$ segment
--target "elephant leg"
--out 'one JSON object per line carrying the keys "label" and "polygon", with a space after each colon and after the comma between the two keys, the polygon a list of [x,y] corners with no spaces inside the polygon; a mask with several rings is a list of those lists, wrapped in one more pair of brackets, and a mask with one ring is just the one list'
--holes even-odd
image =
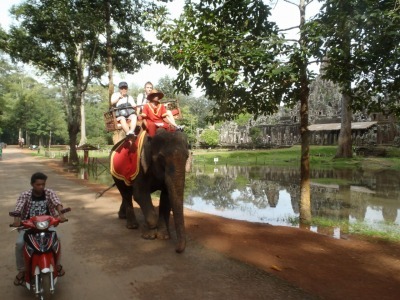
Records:
{"label": "elephant leg", "polygon": [[119,219],[126,219],[126,227],[129,229],[136,229],[140,226],[139,225],[136,218],[133,207],[132,198],[133,193],[132,191],[132,187],[126,185],[123,181],[116,179],[114,179],[114,180],[119,191],[122,197],[122,200],[118,214]]}
{"label": "elephant leg", "polygon": [[165,239],[170,239],[169,225],[169,221],[171,208],[169,204],[169,200],[168,195],[166,191],[162,191],[161,194],[160,198],[159,213],[158,223],[157,238],[160,239],[167,240]]}
{"label": "elephant leg", "polygon": [[141,209],[145,219],[145,225],[142,230],[142,238],[147,239],[155,239],[157,236],[157,215],[149,192],[147,193],[142,190],[142,191],[135,193],[134,191],[134,196],[136,201],[139,205]]}
{"label": "elephant leg", "polygon": [[130,206],[126,207],[126,217],[127,215],[126,222],[126,227],[129,229],[137,229],[139,226],[138,221],[137,223],[136,215],[135,215],[133,206],[129,207]]}
{"label": "elephant leg", "polygon": [[124,201],[122,199],[121,203],[118,213],[118,218],[121,219],[125,219],[127,218],[126,213],[126,206]]}

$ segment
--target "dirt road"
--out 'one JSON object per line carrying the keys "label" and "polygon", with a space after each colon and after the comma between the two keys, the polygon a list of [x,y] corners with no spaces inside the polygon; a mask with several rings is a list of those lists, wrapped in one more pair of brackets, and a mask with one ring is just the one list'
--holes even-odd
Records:
{"label": "dirt road", "polygon": [[[120,199],[116,191],[110,191],[99,200],[95,200],[95,193],[105,187],[90,184],[51,166],[51,160],[32,157],[27,150],[21,150],[14,147],[7,147],[3,152],[3,158],[0,162],[0,185],[1,195],[0,206],[2,213],[0,235],[0,254],[1,258],[0,278],[0,298],[9,300],[14,299],[33,299],[32,295],[24,288],[14,286],[12,282],[16,274],[14,251],[16,232],[10,232],[8,212],[13,210],[19,193],[30,188],[29,180],[32,173],[42,171],[48,175],[47,187],[54,189],[63,201],[64,205],[72,208],[68,223],[60,224],[58,231],[61,235],[63,251],[63,264],[67,274],[58,281],[55,299],[62,300],[95,300],[160,299],[164,300],[177,299],[310,299],[317,298],[258,268],[231,258],[205,246],[194,239],[196,229],[201,216],[190,211],[191,220],[188,224],[188,242],[186,250],[183,254],[175,254],[174,249],[174,240],[166,241],[145,241],[140,236],[140,230],[125,230],[124,221],[118,219],[116,213],[119,207]],[[215,236],[210,232],[208,243],[214,238],[219,247],[227,244],[219,237]],[[244,247],[240,252],[253,251]]]}

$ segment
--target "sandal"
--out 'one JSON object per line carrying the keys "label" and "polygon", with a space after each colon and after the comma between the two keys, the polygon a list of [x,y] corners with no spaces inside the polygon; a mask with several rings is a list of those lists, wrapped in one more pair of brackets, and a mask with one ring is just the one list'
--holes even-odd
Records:
{"label": "sandal", "polygon": [[24,281],[25,273],[26,272],[22,271],[18,273],[15,278],[14,282],[13,282],[15,286],[20,286],[24,284],[25,280]]}
{"label": "sandal", "polygon": [[57,268],[58,277],[61,277],[65,275],[65,271],[63,269],[62,265],[57,265],[56,270]]}

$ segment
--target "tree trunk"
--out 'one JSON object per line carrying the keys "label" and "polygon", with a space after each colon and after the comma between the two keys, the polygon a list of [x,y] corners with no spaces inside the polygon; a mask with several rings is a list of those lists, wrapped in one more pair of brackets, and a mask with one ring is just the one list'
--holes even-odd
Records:
{"label": "tree trunk", "polygon": [[[347,73],[343,74],[343,78],[345,78],[345,83],[341,84],[342,99],[341,108],[341,127],[339,135],[338,146],[335,158],[352,158],[352,141],[351,132],[352,110],[351,106],[352,102],[352,94],[351,85],[352,79],[351,75],[352,71],[349,69]],[[343,53],[345,65],[351,67],[351,39],[349,33],[351,29],[348,27],[352,25],[347,22],[341,23],[342,31],[342,45],[341,49]]]}
{"label": "tree trunk", "polygon": [[352,117],[351,100],[351,96],[346,93],[342,93],[342,102],[341,106],[342,110],[341,115],[341,127],[339,135],[337,151],[335,157],[338,158],[352,158],[352,146],[351,127]]}
{"label": "tree trunk", "polygon": [[69,140],[70,154],[69,163],[75,165],[77,165],[79,162],[78,156],[76,146],[77,148],[76,140],[77,142],[77,137],[79,130],[76,130],[76,126],[68,126]]}
{"label": "tree trunk", "polygon": [[84,95],[84,93],[82,93],[81,106],[80,110],[81,112],[81,134],[80,139],[79,146],[83,145],[87,143],[86,128],[85,110]]}
{"label": "tree trunk", "polygon": [[[302,224],[311,222],[310,188],[309,145],[308,115],[309,81],[307,73],[307,57],[303,54],[299,62],[300,74],[300,117],[301,150],[301,168],[300,191],[300,224]],[[305,0],[301,0],[299,8],[300,10],[300,30],[305,24],[305,8],[306,10]],[[301,30],[300,38],[300,48],[306,47],[307,42],[305,33]]]}
{"label": "tree trunk", "polygon": [[82,44],[77,44],[77,52],[76,59],[77,63],[76,74],[76,79],[74,82],[74,89],[73,94],[68,98],[71,100],[70,107],[68,111],[70,113],[68,116],[68,128],[70,143],[70,156],[69,163],[75,165],[79,164],[76,146],[77,140],[77,136],[81,128],[82,117],[81,114],[81,108],[83,104],[82,102],[85,90],[87,86],[87,82],[89,79],[89,75],[86,79],[86,85],[85,83],[84,74],[83,70],[85,65],[84,60],[83,49]]}
{"label": "tree trunk", "polygon": [[67,122],[69,138],[70,154],[69,163],[73,165],[78,165],[79,161],[77,153],[77,137],[80,130],[81,120],[81,104],[82,90],[81,92],[82,83],[83,82],[79,81],[73,93],[68,92],[70,91],[64,92],[63,98],[66,103],[67,109],[66,107],[67,113]]}

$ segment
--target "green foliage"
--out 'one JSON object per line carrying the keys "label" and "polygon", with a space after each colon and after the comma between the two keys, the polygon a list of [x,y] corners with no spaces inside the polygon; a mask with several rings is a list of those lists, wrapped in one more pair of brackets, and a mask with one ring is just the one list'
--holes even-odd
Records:
{"label": "green foliage", "polygon": [[114,29],[110,43],[119,46],[112,49],[113,61],[118,70],[134,72],[141,68],[142,63],[150,60],[151,49],[143,36],[143,29],[146,28],[144,15],[154,14],[158,12],[158,8],[154,3],[148,2],[141,3],[124,0],[93,1],[86,0],[73,2],[64,0],[60,1],[49,1],[33,2],[29,1],[13,7],[10,13],[20,20],[19,26],[11,26],[4,49],[14,58],[27,63],[31,62],[48,72],[53,71],[62,77],[69,77],[72,82],[77,82],[82,75],[79,70],[84,63],[88,67],[89,77],[94,78],[99,78],[106,72],[106,40],[101,36],[105,34],[107,9],[110,8],[109,16]]}
{"label": "green foliage", "polygon": [[[149,44],[143,36],[143,29],[148,29],[146,19],[152,15],[159,13],[159,9],[153,2],[121,0],[85,0],[79,1],[57,0],[47,1],[25,1],[11,9],[11,14],[19,20],[18,26],[11,26],[5,41],[0,43],[0,47],[15,60],[31,64],[49,75],[56,80],[61,91],[66,116],[70,148],[70,162],[77,163],[78,159],[75,146],[81,123],[81,107],[83,95],[92,79],[100,79],[109,67],[115,66],[119,71],[134,72],[140,69],[141,65],[150,60],[151,50]],[[166,13],[162,8],[160,14]],[[108,63],[112,60],[114,65]]]}
{"label": "green foliage", "polygon": [[201,143],[208,147],[214,147],[218,145],[219,141],[219,133],[217,130],[209,129],[205,129],[202,133],[200,137]]}
{"label": "green foliage", "polygon": [[85,112],[87,143],[97,146],[98,145],[102,147],[111,143],[112,143],[112,133],[107,133],[105,129],[105,125],[103,119],[103,114],[107,111],[109,107],[108,100],[108,91],[106,88],[96,85],[91,85],[88,89],[87,93],[85,93]]}
{"label": "green foliage", "polygon": [[[262,150],[246,151],[229,151],[225,150],[205,151],[195,151],[196,160],[206,164],[214,164],[213,157],[219,157],[219,164],[242,165],[268,165],[273,166],[298,167],[299,161],[301,154],[301,146],[293,146],[289,148]],[[310,149],[310,164],[312,168],[319,169],[346,168],[358,168],[362,167],[365,170],[386,170],[391,169],[396,170],[400,169],[399,149],[395,148],[388,148],[388,156],[384,158],[378,157],[369,158],[357,156],[350,159],[334,159],[336,152],[336,146],[312,146]]]}
{"label": "green foliage", "polygon": [[260,128],[258,127],[252,127],[250,130],[250,136],[254,145],[258,146],[258,145],[262,144],[262,138],[263,134]]}
{"label": "green foliage", "polygon": [[395,112],[400,115],[399,91],[400,87],[400,71],[398,60],[400,53],[400,14],[394,10],[396,6],[396,0],[379,1],[369,0],[346,1],[336,0],[329,0],[324,2],[322,10],[315,20],[307,25],[306,29],[309,35],[309,47],[315,55],[322,61],[326,61],[324,68],[324,78],[339,84],[343,91],[352,95],[352,104],[353,108],[361,110],[366,108],[370,111],[378,111]]}
{"label": "green foliage", "polygon": [[160,78],[155,88],[163,92],[165,96],[165,98],[170,99],[176,99],[177,97],[177,93],[176,95],[175,89],[173,85],[173,80],[172,78],[168,76],[163,76],[165,77]]}
{"label": "green foliage", "polygon": [[235,120],[235,121],[239,126],[243,126],[247,125],[252,118],[252,115],[247,113],[248,114],[240,114]]}
{"label": "green foliage", "polygon": [[0,115],[0,134],[1,140],[11,144],[16,143],[18,136],[19,129],[21,129],[24,135],[29,137],[31,143],[38,144],[43,137],[48,139],[51,130],[53,142],[64,143],[67,139],[67,133],[64,113],[61,104],[54,96],[55,92],[32,78],[27,76],[22,72],[10,65],[2,58],[0,62],[3,73],[0,79],[0,87],[1,91],[0,100],[2,111]]}
{"label": "green foliage", "polygon": [[156,52],[158,61],[169,64],[178,69],[178,77],[174,82],[177,90],[189,94],[191,78],[195,79],[196,85],[204,90],[207,98],[213,101],[212,114],[206,116],[214,121],[233,119],[237,114],[250,113],[256,116],[275,112],[281,101],[284,94],[291,85],[291,67],[281,65],[278,59],[284,48],[282,39],[278,36],[277,29],[274,24],[267,21],[271,10],[261,1],[240,0],[230,1],[213,1],[187,2],[180,18],[172,23],[165,23],[157,29],[157,36],[161,41]]}

